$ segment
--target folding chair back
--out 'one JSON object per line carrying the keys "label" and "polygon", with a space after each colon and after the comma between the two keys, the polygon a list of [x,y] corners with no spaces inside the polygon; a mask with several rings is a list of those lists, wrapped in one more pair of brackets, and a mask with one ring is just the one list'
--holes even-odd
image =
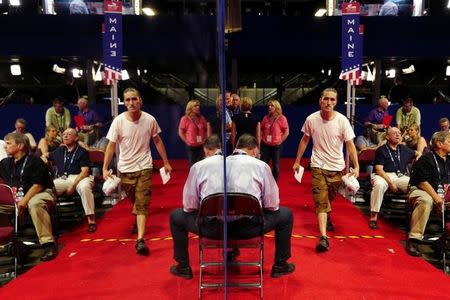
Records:
{"label": "folding chair back", "polygon": [[[252,287],[260,289],[260,297],[263,298],[263,247],[264,221],[262,208],[258,199],[251,195],[240,193],[227,193],[227,214],[228,236],[226,244],[228,248],[257,248],[259,251],[259,259],[255,260],[252,255],[252,261],[229,262],[229,264],[241,266],[252,266],[258,268],[258,282],[237,282],[227,281],[227,287]],[[220,193],[211,195],[203,199],[200,207],[197,221],[199,232],[200,272],[199,278],[199,300],[201,297],[202,290],[206,288],[215,288],[224,286],[224,282],[204,283],[203,270],[208,267],[213,266],[225,266],[224,260],[220,261],[205,261],[203,253],[205,249],[218,248],[222,249],[226,246],[223,240],[224,218],[224,194]],[[244,223],[250,219],[258,221],[251,224],[258,226],[255,236],[240,239],[236,238],[230,238],[230,236],[239,236],[239,232],[233,232],[239,230],[239,226],[231,226],[233,223],[243,221]],[[214,226],[216,228],[204,228],[210,226]]]}
{"label": "folding chair back", "polygon": [[[14,226],[7,226],[1,227],[0,234],[0,242],[3,243],[8,241],[14,255],[14,277],[17,277],[18,261],[20,253],[18,243],[19,245],[18,234],[18,208],[16,204],[15,197],[14,193],[11,187],[5,184],[0,183],[0,206],[12,206],[14,213]],[[6,224],[10,223],[10,219],[11,213],[3,214],[2,215],[6,220]]]}

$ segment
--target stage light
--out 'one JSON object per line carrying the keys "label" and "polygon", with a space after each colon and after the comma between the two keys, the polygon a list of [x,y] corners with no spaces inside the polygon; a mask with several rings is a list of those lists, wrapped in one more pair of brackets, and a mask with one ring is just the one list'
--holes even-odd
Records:
{"label": "stage light", "polygon": [[82,76],[83,72],[83,71],[77,68],[73,68],[72,70],[72,74],[74,78],[80,78]]}
{"label": "stage light", "polygon": [[446,68],[446,76],[450,76],[450,66],[449,64]]}
{"label": "stage light", "polygon": [[394,69],[389,69],[391,70],[386,70],[386,74],[387,78],[395,78],[396,74],[396,70]]}
{"label": "stage light", "polygon": [[448,7],[450,10],[450,0],[449,1],[447,5],[447,9]]}
{"label": "stage light", "polygon": [[141,74],[141,72],[139,68],[137,68],[137,75],[140,76]]}
{"label": "stage light", "polygon": [[21,74],[21,66],[18,64],[12,64],[14,65],[10,65],[10,70],[12,75],[15,76],[20,76]]}
{"label": "stage light", "polygon": [[156,14],[156,13],[152,8],[148,7],[144,7],[143,9],[142,7],[142,11],[145,15],[150,16],[155,16]]}
{"label": "stage light", "polygon": [[66,71],[66,69],[58,66],[57,64],[54,64],[52,70],[55,72],[60,74],[64,74]]}
{"label": "stage light", "polygon": [[125,69],[121,71],[122,79],[122,80],[126,80],[130,79],[129,75],[126,69]]}
{"label": "stage light", "polygon": [[331,76],[332,71],[331,68],[328,70],[328,76]]}
{"label": "stage light", "polygon": [[402,73],[405,74],[410,74],[415,72],[415,68],[414,65],[411,64],[408,68],[404,69],[402,69]]}
{"label": "stage light", "polygon": [[9,1],[10,5],[11,6],[19,6],[21,5],[20,0],[11,0]]}
{"label": "stage light", "polygon": [[314,16],[317,17],[323,17],[327,12],[327,10],[323,8],[321,8],[317,10]]}
{"label": "stage light", "polygon": [[92,72],[94,82],[95,81],[102,81],[103,77],[102,79],[102,74],[100,68],[101,70],[101,66],[100,64],[98,68],[96,72],[94,67],[92,67]]}

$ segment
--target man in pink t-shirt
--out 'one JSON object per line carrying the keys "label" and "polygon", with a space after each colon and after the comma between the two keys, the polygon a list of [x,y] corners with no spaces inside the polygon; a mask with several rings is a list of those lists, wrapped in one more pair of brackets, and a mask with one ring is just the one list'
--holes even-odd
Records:
{"label": "man in pink t-shirt", "polygon": [[117,145],[119,146],[119,157],[117,167],[121,177],[121,185],[130,200],[134,201],[132,214],[136,215],[137,233],[137,241],[135,246],[137,254],[142,255],[149,255],[149,251],[144,239],[145,230],[151,191],[152,159],[150,148],[150,140],[153,140],[156,148],[164,164],[164,168],[167,173],[171,173],[172,169],[167,157],[165,147],[159,135],[161,130],[155,118],[151,115],[140,110],[143,102],[139,92],[135,89],[129,88],[124,91],[124,101],[127,111],[122,113],[114,119],[108,132],[107,137],[109,142],[105,151],[105,155],[103,167],[103,176],[105,180],[111,176],[108,168],[111,161]]}
{"label": "man in pink t-shirt", "polygon": [[341,181],[342,174],[345,167],[345,163],[343,153],[343,146],[344,142],[354,166],[352,174],[356,179],[359,175],[359,166],[356,149],[353,140],[355,136],[352,128],[349,122],[345,116],[333,110],[337,103],[337,91],[332,88],[327,88],[322,93],[319,102],[321,110],[308,116],[301,130],[304,134],[299,144],[297,155],[293,168],[297,172],[300,166],[300,161],[311,137],[313,138],[313,147],[311,159],[312,185],[313,194],[319,226],[320,236],[320,240],[316,248],[317,252],[328,251],[329,245],[326,233],[327,230],[334,230],[329,215],[331,211],[330,201],[334,199]]}

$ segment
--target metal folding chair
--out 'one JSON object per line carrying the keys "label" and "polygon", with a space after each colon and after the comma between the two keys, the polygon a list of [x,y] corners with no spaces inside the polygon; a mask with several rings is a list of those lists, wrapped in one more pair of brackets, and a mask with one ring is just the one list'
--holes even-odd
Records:
{"label": "metal folding chair", "polygon": [[[18,233],[18,217],[19,213],[18,208],[16,204],[15,197],[14,193],[11,187],[5,184],[0,183],[0,206],[14,206],[14,222],[13,226],[10,226],[10,229],[5,229],[1,231],[2,235],[0,240],[6,240],[10,239],[10,242],[7,247],[12,251],[7,251],[13,254],[14,258],[14,273],[13,277],[16,278],[17,274],[19,255],[20,257],[21,252],[20,250],[22,246],[19,240]],[[7,218],[11,217],[9,213],[3,215]]]}
{"label": "metal folding chair", "polygon": [[[199,286],[199,298],[201,300],[202,290],[206,288],[233,287],[248,287],[260,289],[260,298],[263,299],[263,258],[264,222],[263,211],[257,198],[251,195],[238,193],[231,193],[227,194],[227,217],[228,221],[227,228],[230,229],[232,222],[245,222],[246,218],[256,220],[258,235],[251,237],[240,238],[238,230],[227,230],[228,236],[226,243],[223,241],[224,223],[224,195],[221,193],[211,195],[203,199],[199,212],[197,221],[199,232],[199,247],[200,263]],[[231,262],[229,264],[240,266],[249,266],[258,268],[258,280],[255,282],[228,282],[228,278],[223,277],[225,281],[209,283],[204,282],[204,269],[212,266],[225,267],[226,256],[219,261],[206,261],[204,257],[204,251],[207,249],[224,249],[226,244],[227,249],[246,248],[253,248],[258,249],[259,255],[258,260]]]}

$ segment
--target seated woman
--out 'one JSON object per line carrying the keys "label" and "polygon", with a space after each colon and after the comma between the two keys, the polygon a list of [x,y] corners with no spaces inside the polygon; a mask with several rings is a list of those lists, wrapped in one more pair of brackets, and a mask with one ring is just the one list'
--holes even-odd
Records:
{"label": "seated woman", "polygon": [[50,125],[46,127],[45,133],[45,137],[40,139],[39,143],[38,144],[38,148],[41,152],[41,157],[46,163],[50,152],[54,151],[56,148],[60,146],[60,142],[58,138],[58,130],[54,125]]}
{"label": "seated woman", "polygon": [[407,129],[407,137],[405,140],[405,144],[411,149],[416,151],[416,158],[420,157],[423,153],[424,149],[427,148],[427,144],[425,139],[421,136],[420,132],[420,128],[416,123],[412,123]]}

